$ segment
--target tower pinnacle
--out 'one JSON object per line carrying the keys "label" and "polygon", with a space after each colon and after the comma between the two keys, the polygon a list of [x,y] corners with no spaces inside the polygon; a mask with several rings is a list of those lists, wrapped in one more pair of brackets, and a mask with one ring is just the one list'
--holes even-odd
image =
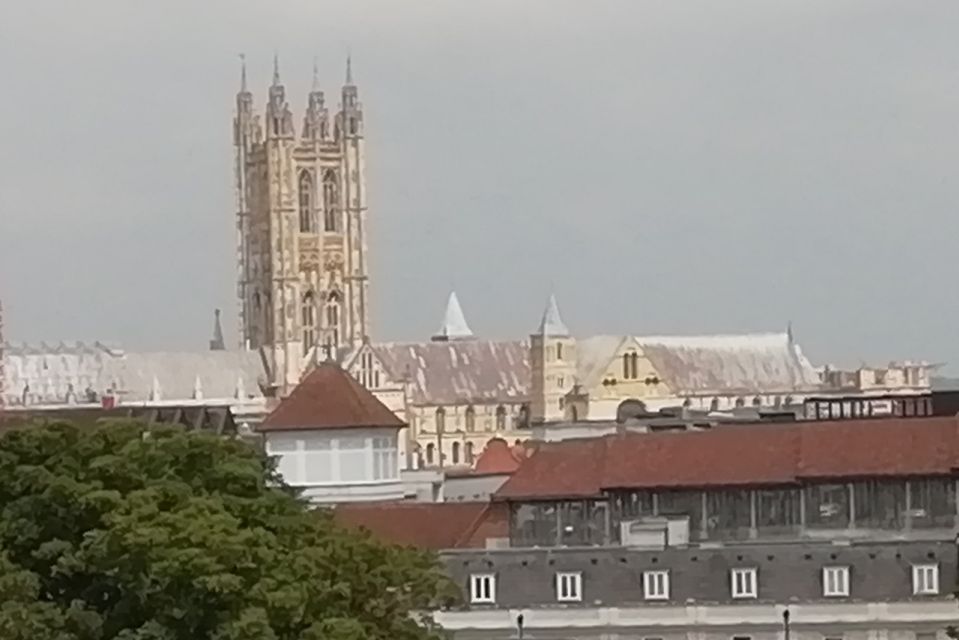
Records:
{"label": "tower pinnacle", "polygon": [[240,53],[239,56],[241,63],[241,93],[245,93],[248,91],[247,84],[247,76],[246,61],[246,57],[244,53]]}
{"label": "tower pinnacle", "polygon": [[319,76],[318,67],[316,56],[313,60],[312,79],[312,92],[320,92]]}
{"label": "tower pinnacle", "polygon": [[353,85],[352,65],[351,60],[351,54],[348,53],[346,63],[346,78],[345,85]]}
{"label": "tower pinnacle", "polygon": [[274,51],[273,64],[273,86],[280,86],[280,78],[278,57],[278,53]]}
{"label": "tower pinnacle", "polygon": [[433,336],[433,341],[440,342],[454,340],[461,340],[473,338],[474,336],[466,320],[455,291],[450,294],[441,327],[435,336]]}

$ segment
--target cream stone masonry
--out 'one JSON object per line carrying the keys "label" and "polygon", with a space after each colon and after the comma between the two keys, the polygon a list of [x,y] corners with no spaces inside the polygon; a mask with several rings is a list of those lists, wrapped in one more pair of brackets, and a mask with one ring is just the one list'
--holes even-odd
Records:
{"label": "cream stone masonry", "polygon": [[339,108],[331,123],[324,95],[319,88],[316,68],[300,135],[296,132],[275,59],[273,79],[263,119],[255,113],[244,64],[236,105],[235,130],[238,249],[238,294],[242,348],[261,349],[271,385],[282,395],[295,385],[310,363],[324,358],[317,351],[332,351],[361,344],[369,335],[369,314],[367,224],[363,115],[349,60]]}

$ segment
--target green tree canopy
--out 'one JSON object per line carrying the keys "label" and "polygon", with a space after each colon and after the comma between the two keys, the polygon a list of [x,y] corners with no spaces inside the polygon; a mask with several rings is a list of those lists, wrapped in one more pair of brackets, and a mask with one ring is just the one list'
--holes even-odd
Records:
{"label": "green tree canopy", "polygon": [[82,427],[68,423],[38,424],[0,436],[0,636],[6,640],[302,640],[378,638],[400,640],[438,637],[439,632],[428,618],[412,617],[411,612],[430,610],[453,593],[433,555],[379,544],[367,536],[338,528],[324,510],[311,510],[280,485],[272,463],[244,442],[173,428],[155,428],[125,420]]}

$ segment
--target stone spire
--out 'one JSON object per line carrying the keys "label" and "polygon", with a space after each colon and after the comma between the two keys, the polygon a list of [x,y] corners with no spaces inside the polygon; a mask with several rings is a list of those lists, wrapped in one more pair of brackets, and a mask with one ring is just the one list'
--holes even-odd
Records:
{"label": "stone spire", "polygon": [[346,75],[345,84],[348,86],[352,86],[353,84],[352,65],[351,60],[351,55],[348,53],[346,61]]}
{"label": "stone spire", "polygon": [[562,337],[569,336],[569,331],[561,317],[555,295],[551,294],[549,298],[538,329],[539,334],[545,336],[558,336]]}
{"label": "stone spire", "polygon": [[245,54],[240,53],[240,57],[241,63],[241,85],[240,92],[244,93],[248,92],[246,60]]}
{"label": "stone spire", "polygon": [[278,56],[278,54],[274,51],[273,64],[273,80],[272,82],[273,86],[280,86],[281,83],[280,78]]}
{"label": "stone spire", "polygon": [[470,339],[474,337],[473,333],[467,323],[455,291],[450,293],[441,328],[433,337],[433,341],[445,341]]}
{"label": "stone spire", "polygon": [[220,318],[221,313],[220,309],[215,309],[215,317],[212,338],[209,343],[209,349],[212,351],[222,351],[226,349]]}

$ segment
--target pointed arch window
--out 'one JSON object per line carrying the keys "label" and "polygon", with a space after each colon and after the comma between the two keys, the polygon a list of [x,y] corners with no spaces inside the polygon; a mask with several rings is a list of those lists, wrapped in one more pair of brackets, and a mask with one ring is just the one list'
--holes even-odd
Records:
{"label": "pointed arch window", "polygon": [[465,409],[465,427],[467,432],[471,432],[475,430],[475,411],[474,406],[470,405]]}
{"label": "pointed arch window", "polygon": [[301,304],[301,323],[303,350],[303,355],[307,355],[316,343],[316,308],[315,297],[312,291],[308,291],[303,297]]}
{"label": "pointed arch window", "polygon": [[329,294],[325,306],[325,317],[326,325],[329,335],[329,343],[334,347],[339,346],[341,337],[340,326],[340,316],[341,306],[340,301],[342,297],[335,291]]}
{"label": "pointed arch window", "polygon": [[638,378],[638,354],[635,352],[624,353],[622,357],[623,365],[623,378],[627,380],[633,380]]}
{"label": "pointed arch window", "polygon": [[323,175],[323,183],[322,187],[323,193],[324,229],[327,232],[341,232],[341,226],[339,213],[338,182],[336,173],[332,170],[327,170]]}
{"label": "pointed arch window", "polygon": [[496,410],[496,429],[499,431],[504,431],[506,428],[506,410],[503,405],[499,405]]}
{"label": "pointed arch window", "polygon": [[313,196],[314,190],[313,180],[312,176],[308,170],[304,170],[299,173],[298,186],[299,218],[300,232],[308,233],[316,231]]}

